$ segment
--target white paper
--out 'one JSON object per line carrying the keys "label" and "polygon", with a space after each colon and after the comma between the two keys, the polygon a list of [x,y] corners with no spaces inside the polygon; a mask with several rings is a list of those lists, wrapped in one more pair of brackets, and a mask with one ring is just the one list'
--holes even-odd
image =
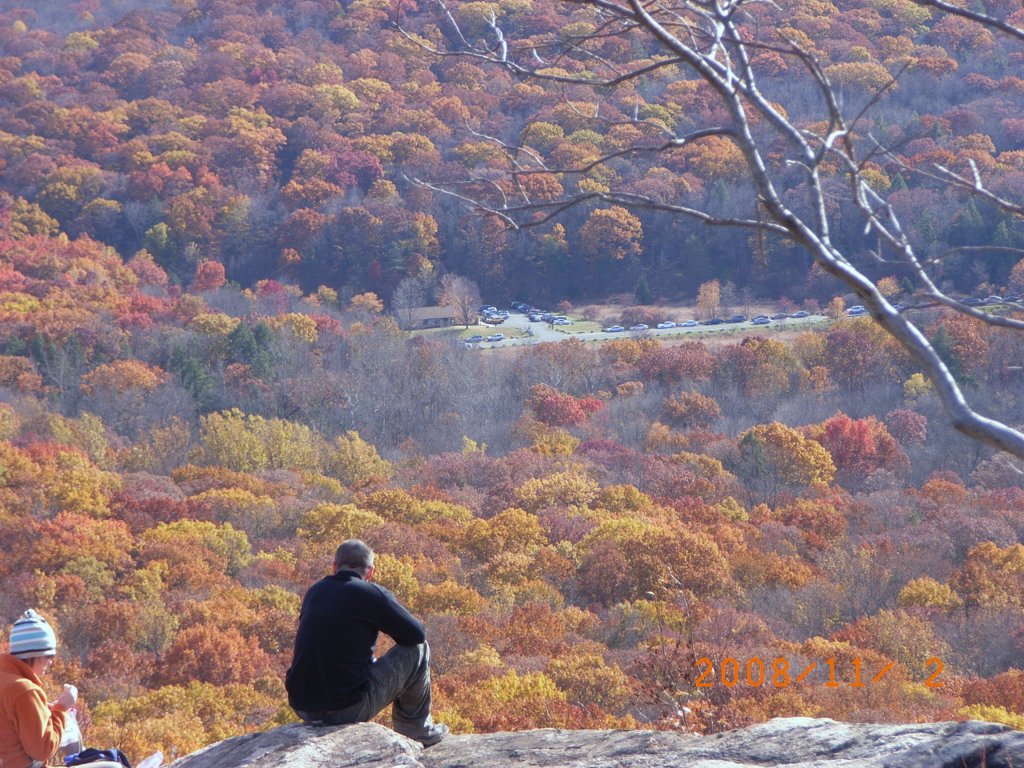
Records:
{"label": "white paper", "polygon": [[60,744],[61,748],[81,742],[81,734],[74,710],[68,710],[65,715],[65,729]]}

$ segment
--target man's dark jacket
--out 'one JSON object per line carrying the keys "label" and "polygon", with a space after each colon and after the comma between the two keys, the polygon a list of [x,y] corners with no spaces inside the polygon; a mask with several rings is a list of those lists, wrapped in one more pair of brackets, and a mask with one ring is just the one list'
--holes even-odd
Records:
{"label": "man's dark jacket", "polygon": [[286,687],[292,708],[304,712],[339,710],[360,701],[369,677],[378,632],[383,631],[401,645],[416,645],[426,641],[422,624],[407,611],[387,589],[362,579],[353,571],[342,570],[315,583],[303,598],[292,664],[286,675]]}

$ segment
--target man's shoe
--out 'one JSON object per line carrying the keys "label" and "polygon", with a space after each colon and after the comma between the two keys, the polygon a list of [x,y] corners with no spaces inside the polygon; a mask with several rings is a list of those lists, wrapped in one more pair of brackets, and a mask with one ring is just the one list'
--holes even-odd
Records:
{"label": "man's shoe", "polygon": [[435,745],[441,742],[450,731],[449,727],[445,724],[440,723],[429,726],[422,734],[411,738],[417,741],[425,748]]}

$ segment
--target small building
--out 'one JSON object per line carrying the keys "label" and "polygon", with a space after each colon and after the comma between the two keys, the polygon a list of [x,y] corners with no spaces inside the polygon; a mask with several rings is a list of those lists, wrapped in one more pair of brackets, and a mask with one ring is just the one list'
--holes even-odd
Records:
{"label": "small building", "polygon": [[[454,306],[432,306],[428,307],[411,308],[407,310],[403,310],[398,313],[400,322],[405,329],[409,330],[449,327],[460,324],[461,320],[460,313]],[[475,316],[470,320],[475,323]]]}

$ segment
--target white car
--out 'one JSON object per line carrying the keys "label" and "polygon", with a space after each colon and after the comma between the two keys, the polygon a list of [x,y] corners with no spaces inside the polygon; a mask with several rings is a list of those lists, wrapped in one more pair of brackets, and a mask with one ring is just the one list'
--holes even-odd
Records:
{"label": "white car", "polygon": [[680,327],[696,327],[700,324],[695,320],[689,320],[680,324]]}
{"label": "white car", "polygon": [[656,329],[670,329],[676,327],[676,323],[671,321],[668,321],[657,324]]}

